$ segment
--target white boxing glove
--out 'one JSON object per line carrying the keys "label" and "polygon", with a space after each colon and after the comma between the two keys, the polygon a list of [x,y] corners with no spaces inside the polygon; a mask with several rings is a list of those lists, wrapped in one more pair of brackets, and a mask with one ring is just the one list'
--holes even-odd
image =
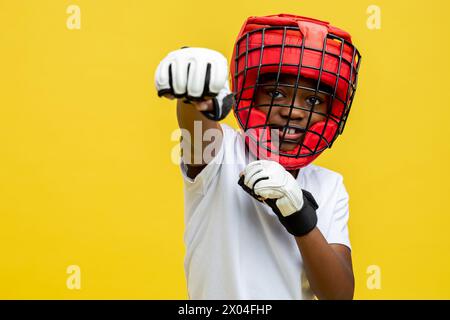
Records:
{"label": "white boxing glove", "polygon": [[316,227],[318,219],[316,212],[318,205],[310,192],[302,190],[294,177],[277,162],[265,160],[258,160],[247,165],[239,179],[238,183],[246,192],[259,201],[263,202],[270,206],[288,232],[295,236],[302,236],[307,234]]}
{"label": "white boxing glove", "polygon": [[220,52],[205,48],[196,48],[184,47],[184,48],[170,52],[159,64],[155,73],[155,85],[159,96],[171,95],[177,98],[184,98],[189,101],[193,100],[199,101],[213,98],[213,112],[203,112],[205,116],[216,121],[224,119],[231,109],[233,102],[233,96],[230,91],[228,83],[228,64],[226,59]]}
{"label": "white boxing glove", "polygon": [[263,199],[277,199],[276,204],[282,215],[286,217],[300,210],[303,206],[303,194],[299,185],[295,179],[285,168],[275,161],[263,160],[259,160],[251,163],[243,170],[244,180],[244,184],[249,188],[258,196]]}

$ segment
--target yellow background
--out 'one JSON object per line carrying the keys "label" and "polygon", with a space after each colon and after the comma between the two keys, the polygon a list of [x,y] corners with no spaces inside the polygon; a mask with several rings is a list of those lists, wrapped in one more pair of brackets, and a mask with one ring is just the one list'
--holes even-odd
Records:
{"label": "yellow background", "polygon": [[[158,62],[170,51],[185,45],[207,47],[221,51],[229,58],[236,35],[246,16],[291,13],[327,20],[351,33],[363,57],[358,91],[344,135],[315,162],[343,174],[350,197],[351,215],[350,228],[358,299],[450,298],[450,177],[449,162],[450,112],[448,83],[450,47],[449,1],[372,1],[352,0],[290,1],[264,0],[191,1],[29,0],[0,1],[0,298],[88,298],[187,299],[183,265],[183,203],[182,182],[177,166],[171,162],[171,151],[175,144],[170,137],[176,126],[174,102],[157,98],[153,84],[153,74]],[[66,8],[73,3],[81,8],[81,30],[68,30]],[[381,30],[368,30],[366,8],[372,4],[381,7]],[[81,269],[81,290],[68,290],[66,267],[77,264]],[[378,265],[381,271],[381,290],[369,290],[366,285],[369,265]],[[237,126],[231,116],[225,123]]]}

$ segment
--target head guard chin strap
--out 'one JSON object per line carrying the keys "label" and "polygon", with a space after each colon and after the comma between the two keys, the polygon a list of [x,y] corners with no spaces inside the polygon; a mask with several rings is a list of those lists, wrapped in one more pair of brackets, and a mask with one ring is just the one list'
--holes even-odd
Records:
{"label": "head guard chin strap", "polygon": [[[272,159],[276,157],[277,161],[289,170],[299,169],[309,164],[334,142],[343,131],[350,109],[356,89],[357,79],[361,56],[351,41],[351,37],[347,32],[332,26],[327,22],[299,16],[282,14],[248,18],[241,29],[235,45],[230,69],[233,80],[232,90],[236,93],[234,109],[235,116],[246,137],[246,143],[251,153],[260,159]],[[262,86],[259,82],[262,75],[269,73],[276,74],[275,88],[283,86],[279,81],[281,73],[296,76],[295,90],[305,90],[328,95],[328,111],[324,120],[314,123],[310,121],[315,109],[309,110],[308,123],[304,129],[304,137],[293,150],[283,151],[279,149],[287,131],[290,127],[288,119],[278,143],[271,136],[271,125],[268,121],[272,108],[279,108],[302,109],[294,105],[294,98],[290,105],[275,104],[273,98],[267,113],[261,111],[255,103],[257,89]],[[302,87],[299,82],[301,78],[313,79],[317,85],[314,89]],[[331,92],[322,91],[324,86],[331,88]]]}

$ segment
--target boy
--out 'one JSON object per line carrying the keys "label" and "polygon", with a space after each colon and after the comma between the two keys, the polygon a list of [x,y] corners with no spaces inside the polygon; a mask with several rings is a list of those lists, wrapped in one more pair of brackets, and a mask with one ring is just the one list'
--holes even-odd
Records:
{"label": "boy", "polygon": [[[355,92],[360,59],[360,55],[353,45],[349,34],[322,21],[291,15],[282,14],[270,16],[248,18],[241,29],[234,49],[231,70],[233,81],[232,94],[227,87],[227,60],[218,52],[201,48],[183,48],[170,53],[159,65],[154,78],[159,95],[178,99],[177,114],[179,125],[185,132],[182,136],[183,160],[181,166],[184,179],[185,203],[185,239],[186,248],[185,267],[189,297],[193,299],[309,299],[315,296],[320,299],[353,299],[354,281],[347,225],[348,217],[348,197],[341,175],[310,163],[322,152],[329,147],[343,130]],[[211,159],[204,157],[210,141],[192,142],[187,138],[193,137],[195,130],[203,136],[216,131]],[[232,107],[242,131],[238,132],[218,122],[226,116]]]}

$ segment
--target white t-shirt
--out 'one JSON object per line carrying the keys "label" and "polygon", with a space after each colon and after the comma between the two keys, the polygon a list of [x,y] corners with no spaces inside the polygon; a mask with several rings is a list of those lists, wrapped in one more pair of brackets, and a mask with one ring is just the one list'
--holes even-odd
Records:
{"label": "white t-shirt", "polygon": [[[216,157],[193,179],[187,178],[185,166],[181,164],[184,183],[185,205],[185,229],[184,240],[186,248],[185,269],[189,298],[194,299],[309,299],[314,298],[304,274],[302,259],[294,237],[286,230],[270,207],[254,199],[238,185],[239,174],[249,161],[248,154],[244,155],[244,142],[240,133],[226,125],[222,125],[224,136],[222,145]],[[338,243],[350,247],[347,224],[348,218],[348,196],[340,174],[318,166],[310,164],[300,170],[297,180],[301,188],[311,192],[319,206],[317,212],[319,229],[329,243]]]}

